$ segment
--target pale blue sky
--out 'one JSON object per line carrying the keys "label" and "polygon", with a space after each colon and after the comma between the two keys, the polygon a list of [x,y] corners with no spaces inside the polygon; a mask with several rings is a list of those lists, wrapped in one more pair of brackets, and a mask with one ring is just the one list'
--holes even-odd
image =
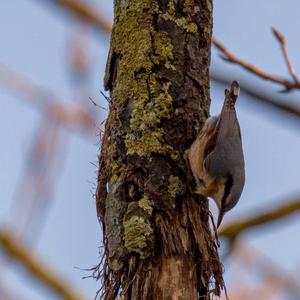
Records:
{"label": "pale blue sky", "polygon": [[[90,162],[96,162],[98,150],[97,137],[83,138],[77,135],[71,138],[67,153],[65,166],[62,170],[55,194],[55,200],[36,250],[37,255],[92,298],[99,284],[87,279],[80,279],[86,274],[73,267],[87,268],[97,263],[99,259],[98,251],[101,235],[95,212],[95,204],[91,195],[96,169]],[[300,158],[299,154],[300,144],[299,128],[286,117],[271,114],[265,107],[253,106],[242,93],[238,102],[238,113],[242,130],[246,164],[246,185],[238,206],[225,216],[225,222],[244,216],[263,208],[272,207],[275,202],[300,193],[299,174]],[[74,22],[56,9],[28,0],[11,0],[2,2],[0,13],[0,38],[2,42],[0,50],[0,61],[15,70],[24,74],[67,99],[73,98],[64,63],[66,46],[66,40],[74,28]],[[218,1],[214,5],[214,33],[223,43],[240,56],[275,74],[287,74],[278,46],[269,28],[273,25],[286,36],[289,52],[296,68],[300,71],[299,47],[300,9],[300,2],[295,0],[284,1],[260,0],[244,1],[234,0]],[[0,150],[0,224],[4,223],[8,215],[15,188],[20,178],[26,154],[31,143],[40,117],[39,113],[0,87],[0,135],[2,139],[2,146]],[[300,227],[297,214],[288,222],[281,222],[264,229],[255,230],[245,236],[250,242],[288,270],[292,270],[300,265],[298,234]],[[109,37],[92,32],[87,45],[93,64],[93,74],[90,86],[90,96],[99,102],[103,100],[98,92],[102,87],[103,72],[109,43]],[[46,299],[44,289],[40,288],[15,269],[8,274],[6,282],[20,295],[27,295],[27,299]],[[280,87],[265,83],[231,65],[227,65],[218,58],[213,50],[212,66],[214,72],[220,70],[230,77],[235,73],[235,79],[243,78],[254,82],[258,85],[277,92]],[[219,111],[223,97],[223,87],[213,83],[212,88],[212,114]],[[97,5],[105,11],[108,17],[112,16],[112,0]],[[230,262],[224,266],[228,271],[224,276],[230,281]],[[103,118],[102,112],[99,111],[99,123]],[[54,295],[47,295],[49,299],[55,299]],[[292,96],[297,97],[300,93],[294,92]]]}

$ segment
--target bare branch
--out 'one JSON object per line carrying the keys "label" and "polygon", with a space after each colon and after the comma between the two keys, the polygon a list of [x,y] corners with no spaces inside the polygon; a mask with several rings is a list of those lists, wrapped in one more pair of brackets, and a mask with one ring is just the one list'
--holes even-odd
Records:
{"label": "bare branch", "polygon": [[[242,91],[250,96],[251,96],[250,100],[268,106],[268,108],[272,109],[278,112],[287,114],[294,117],[298,122],[300,117],[300,110],[299,106],[293,105],[289,103],[283,103],[275,99],[279,97],[273,97],[275,96],[265,90],[261,92],[256,86],[252,85],[249,81],[245,82],[241,79],[239,79],[240,86]],[[231,80],[230,76],[225,76],[217,72],[211,72],[211,79],[216,82],[221,83],[226,85],[230,84]]]}
{"label": "bare branch", "polygon": [[263,79],[282,85],[284,88],[283,92],[291,91],[289,90],[296,89],[300,89],[300,83],[298,82],[290,81],[284,78],[277,76],[272,75],[253,65],[241,59],[236,56],[230,51],[213,36],[212,38],[212,42],[218,50],[222,53],[221,58],[227,61],[238,65],[245,69],[251,73]]}
{"label": "bare branch", "polygon": [[65,282],[65,279],[61,278],[31,254],[29,249],[27,249],[19,240],[16,244],[15,240],[9,232],[1,230],[0,233],[0,245],[6,255],[15,260],[19,262],[30,275],[54,292],[63,299],[70,300],[81,300],[85,299],[76,289]]}
{"label": "bare branch", "polygon": [[0,64],[0,86],[14,93],[20,98],[25,100],[30,104],[32,104],[44,112],[47,116],[66,128],[80,130],[84,129],[90,132],[93,132],[95,120],[91,114],[84,108],[80,105],[76,104],[72,104],[68,101],[63,100],[47,89],[38,85],[23,75],[9,69],[6,65]]}
{"label": "bare branch", "polygon": [[[64,134],[59,123],[42,117],[32,144],[29,150],[24,172],[20,183],[18,187],[11,211],[11,220],[18,219],[18,226],[16,229],[16,233],[32,243],[36,241],[40,233],[53,200],[53,192],[55,189],[55,183],[58,179],[64,165],[69,136]],[[87,51],[87,47],[83,47],[84,41],[78,39],[79,35],[74,35],[68,40],[69,54],[68,68],[71,79],[74,91],[73,101],[80,102],[71,106],[82,109],[88,116],[94,116],[85,108],[89,103],[87,100],[89,72]],[[49,99],[45,106],[51,106],[50,112],[57,107],[59,108],[55,114],[54,119],[56,120],[57,114],[61,114],[61,99],[56,100],[57,104],[53,107],[53,100]],[[40,94],[44,93],[44,89],[39,87],[35,88],[40,90]],[[74,123],[78,115],[74,112]],[[80,32],[83,28],[79,28],[76,32]],[[15,227],[13,221],[10,226]],[[45,109],[48,114],[50,109]],[[22,197],[25,193],[27,198]]]}
{"label": "bare branch", "polygon": [[[22,238],[32,245],[38,238],[46,220],[46,216],[54,199],[55,184],[64,166],[66,151],[66,146],[68,142],[68,135],[64,135],[58,124],[49,122],[49,120],[42,118],[39,125],[37,127],[37,131],[26,158],[24,170],[20,182],[17,187],[11,208],[11,214],[8,220],[10,225],[15,231],[15,235]],[[17,224],[10,220],[18,220]]]}
{"label": "bare branch", "polygon": [[278,41],[280,45],[283,56],[289,72],[295,83],[299,83],[299,80],[296,74],[296,72],[289,58],[287,51],[286,41],[284,36],[277,30],[273,27],[272,26],[272,31],[274,35]]}
{"label": "bare branch", "polygon": [[87,1],[71,0],[49,0],[47,1],[43,1],[43,3],[52,3],[63,9],[68,12],[69,12],[78,17],[82,20],[96,27],[99,31],[110,33],[112,25],[110,21],[107,20],[99,10],[98,10],[93,6],[87,3]]}
{"label": "bare branch", "polygon": [[247,218],[244,217],[242,221],[238,221],[228,225],[220,231],[219,235],[226,238],[233,240],[240,234],[247,230],[249,230],[259,226],[271,223],[292,215],[300,210],[300,198],[296,198],[289,201],[284,200],[279,202],[285,205],[281,205],[261,214],[256,214]]}
{"label": "bare branch", "polygon": [[[221,56],[223,59],[241,66],[250,72],[264,79],[284,86],[284,91],[288,91],[294,89],[300,89],[300,84],[296,76],[296,73],[290,62],[287,55],[285,43],[284,45],[283,50],[285,60],[288,66],[289,71],[294,80],[293,82],[281,77],[271,75],[257,67],[242,60],[237,57],[231,52],[222,45],[213,35],[212,39],[212,43],[222,52],[224,56]],[[85,4],[79,1],[65,0],[50,0],[52,1],[73,13],[90,24],[95,27],[99,30],[104,30],[110,33],[112,25],[108,23],[103,27],[100,23],[102,18],[99,12],[95,13],[92,7]],[[275,37],[278,39],[283,36],[279,35]],[[81,14],[80,11],[84,11],[84,14]]]}

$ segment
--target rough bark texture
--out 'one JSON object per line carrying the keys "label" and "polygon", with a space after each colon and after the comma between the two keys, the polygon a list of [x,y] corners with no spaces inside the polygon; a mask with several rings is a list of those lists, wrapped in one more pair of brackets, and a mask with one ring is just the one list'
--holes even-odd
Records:
{"label": "rough bark texture", "polygon": [[209,84],[210,45],[212,28],[212,0],[115,0],[115,17],[105,78],[105,88],[111,92],[110,112],[107,121],[100,156],[97,195],[97,204],[98,216],[103,225],[105,250],[104,299],[115,299],[119,294],[124,299],[210,299],[210,289],[217,296],[223,287],[222,271],[216,245],[209,227],[209,213],[207,199],[194,195],[189,187],[184,152],[191,144],[208,116],[210,103]]}

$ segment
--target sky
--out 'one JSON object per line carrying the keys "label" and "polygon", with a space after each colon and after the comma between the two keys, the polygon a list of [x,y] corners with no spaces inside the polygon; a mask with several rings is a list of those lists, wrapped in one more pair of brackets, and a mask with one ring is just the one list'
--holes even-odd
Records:
{"label": "sky", "polygon": [[[87,273],[77,268],[90,268],[100,260],[98,248],[101,244],[101,231],[95,214],[95,203],[92,194],[96,180],[96,168],[92,163],[96,163],[99,147],[97,133],[97,124],[95,124],[95,136],[85,137],[78,135],[72,135],[67,146],[54,195],[54,200],[34,252],[40,258],[90,298],[94,296],[100,284],[90,279],[81,280]],[[242,133],[246,167],[246,182],[243,194],[237,206],[225,216],[224,223],[238,219],[263,210],[267,210],[300,193],[299,174],[300,158],[299,154],[300,142],[299,128],[288,118],[273,114],[262,106],[254,106],[247,96],[242,92],[238,100],[237,109]],[[76,30],[74,19],[65,15],[55,8],[32,0],[12,0],[2,2],[0,13],[0,37],[2,42],[0,49],[0,62],[23,74],[69,101],[74,97],[64,62],[67,52],[66,41]],[[240,1],[236,0],[218,1],[214,2],[214,35],[237,55],[273,74],[288,75],[278,45],[271,32],[270,27],[274,26],[285,35],[288,43],[288,49],[296,70],[300,70],[300,60],[298,56],[300,20],[298,16],[300,9],[300,2],[295,0],[278,1],[264,0]],[[15,189],[22,175],[27,154],[40,120],[40,113],[0,86],[0,133],[2,144],[0,151],[0,227],[11,217],[11,203],[15,196]],[[292,272],[300,268],[299,246],[296,238],[300,228],[299,215],[294,215],[290,220],[246,233],[245,237],[249,243],[270,257],[286,270]],[[104,101],[100,94],[103,89],[102,81],[110,37],[88,30],[86,44],[92,63],[92,74],[89,86],[89,96],[100,103]],[[7,271],[6,282],[14,291],[28,299],[57,299],[29,277],[17,266]],[[248,80],[259,87],[271,90],[277,98],[279,87],[273,84],[264,82],[234,66],[224,63],[213,49],[212,56],[212,72],[220,72],[228,74],[228,78]],[[222,104],[224,87],[213,82],[211,94],[212,101],[211,114],[217,114]],[[103,11],[108,18],[112,18],[112,1],[92,1]],[[225,280],[232,282],[230,259],[225,265]],[[103,112],[99,109],[96,114],[100,124],[104,117]],[[282,101],[288,101],[289,96],[282,96]],[[297,99],[299,93],[293,92],[292,96]],[[211,200],[212,211],[217,210]]]}

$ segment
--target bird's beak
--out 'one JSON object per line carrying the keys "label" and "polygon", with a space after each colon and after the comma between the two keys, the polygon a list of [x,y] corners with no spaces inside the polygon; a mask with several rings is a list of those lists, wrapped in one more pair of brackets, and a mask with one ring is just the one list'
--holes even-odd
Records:
{"label": "bird's beak", "polygon": [[217,229],[218,229],[221,223],[224,216],[224,212],[221,210],[220,209],[218,218],[217,223]]}

